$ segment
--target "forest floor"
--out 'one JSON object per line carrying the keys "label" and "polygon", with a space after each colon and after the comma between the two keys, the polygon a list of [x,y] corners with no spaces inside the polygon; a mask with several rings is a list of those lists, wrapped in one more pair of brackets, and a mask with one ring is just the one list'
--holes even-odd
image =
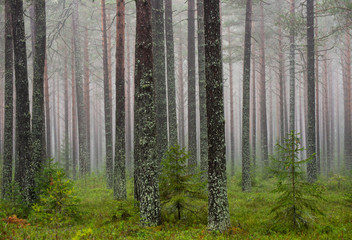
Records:
{"label": "forest floor", "polygon": [[21,219],[14,224],[5,221],[5,219],[1,219],[0,228],[0,239],[85,239],[221,239],[352,239],[352,208],[346,204],[345,196],[346,190],[344,181],[331,179],[322,181],[325,187],[324,200],[319,206],[324,215],[312,217],[311,223],[308,229],[296,232],[283,229],[279,230],[273,230],[273,216],[270,212],[274,204],[277,194],[273,193],[275,183],[273,179],[257,181],[251,193],[242,193],[240,186],[240,174],[228,181],[228,193],[232,228],[224,233],[207,231],[206,218],[206,208],[201,212],[185,216],[189,218],[179,221],[173,220],[171,216],[163,216],[163,225],[156,227],[144,228],[139,225],[139,212],[134,206],[133,197],[132,180],[128,181],[128,201],[120,202],[113,200],[112,190],[106,189],[104,177],[94,175],[82,180],[75,181],[75,194],[80,199],[79,210],[81,217],[76,223],[61,224],[54,221],[43,224],[37,223],[21,224]]}

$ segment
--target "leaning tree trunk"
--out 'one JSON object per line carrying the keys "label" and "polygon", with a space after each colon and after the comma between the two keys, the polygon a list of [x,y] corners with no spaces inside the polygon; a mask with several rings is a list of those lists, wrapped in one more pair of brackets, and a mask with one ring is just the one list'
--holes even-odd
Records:
{"label": "leaning tree trunk", "polygon": [[[312,155],[316,152],[315,133],[315,65],[315,52],[314,45],[315,47],[314,38],[314,0],[307,0],[307,62],[308,100],[308,124],[307,147],[307,151],[308,157]],[[308,181],[312,182],[316,181],[317,177],[317,167],[315,154],[311,161],[307,163],[307,167]]]}
{"label": "leaning tree trunk", "polygon": [[169,126],[169,145],[171,146],[177,143],[177,127],[176,106],[176,96],[175,73],[175,63],[174,48],[173,19],[172,4],[172,0],[165,0],[165,18],[166,52],[167,77],[168,106]]}
{"label": "leaning tree trunk", "polygon": [[197,137],[196,130],[197,126],[196,121],[196,97],[195,84],[196,86],[195,77],[195,17],[195,0],[188,0],[188,145],[189,157],[188,164],[190,168],[194,171],[197,166]]}
{"label": "leaning tree trunk", "polygon": [[101,14],[102,18],[103,48],[103,60],[104,82],[104,104],[105,126],[106,148],[106,163],[107,185],[109,188],[113,188],[113,174],[114,172],[113,167],[113,163],[112,128],[112,111],[109,91],[109,84],[108,61],[107,38],[106,16],[105,9],[105,0],[101,0]]}
{"label": "leaning tree trunk", "polygon": [[15,177],[15,181],[19,186],[24,198],[28,201],[30,201],[28,182],[32,182],[31,177],[35,176],[26,175],[29,173],[29,167],[32,165],[30,149],[30,113],[29,102],[28,79],[27,65],[26,46],[26,42],[23,13],[23,0],[12,0],[11,3],[12,26],[14,54],[14,61],[16,93],[16,147],[17,145],[16,152]]}
{"label": "leaning tree trunk", "polygon": [[207,123],[208,133],[208,207],[208,229],[213,230],[224,231],[230,227],[229,205],[228,203],[226,183],[227,183],[226,171],[225,142],[225,132],[223,92],[222,66],[221,41],[220,0],[208,0],[204,2],[205,42],[206,83],[207,115],[208,119]]}
{"label": "leaning tree trunk", "polygon": [[125,82],[125,70],[124,68],[125,60],[125,1],[124,0],[117,0],[117,29],[116,44],[117,48],[116,53],[116,111],[116,127],[115,156],[114,187],[114,195],[115,199],[120,200],[125,200],[127,196],[126,191],[126,168],[125,164],[126,160],[125,147]]}
{"label": "leaning tree trunk", "polygon": [[13,151],[13,44],[11,23],[11,11],[10,0],[6,0],[5,3],[5,109],[4,132],[4,156],[3,161],[2,180],[2,184],[1,197],[6,200],[11,192],[10,187],[12,180],[12,173]]}
{"label": "leaning tree trunk", "polygon": [[250,156],[250,149],[249,145],[250,139],[249,131],[250,123],[250,87],[251,50],[251,29],[252,25],[251,21],[252,13],[252,0],[247,0],[246,7],[245,35],[244,50],[243,75],[243,102],[242,125],[242,191],[251,191],[251,176],[250,167],[251,163]]}
{"label": "leaning tree trunk", "polygon": [[138,119],[136,126],[137,136],[136,142],[138,154],[137,168],[139,168],[137,179],[140,193],[140,220],[142,225],[147,226],[153,226],[160,225],[161,221],[160,208],[160,199],[158,181],[159,169],[160,169],[156,151],[156,113],[155,94],[153,74],[152,32],[152,26],[151,17],[152,11],[151,0],[136,0],[137,17],[136,28],[136,70],[135,79],[136,91],[135,95],[136,113],[136,119]]}

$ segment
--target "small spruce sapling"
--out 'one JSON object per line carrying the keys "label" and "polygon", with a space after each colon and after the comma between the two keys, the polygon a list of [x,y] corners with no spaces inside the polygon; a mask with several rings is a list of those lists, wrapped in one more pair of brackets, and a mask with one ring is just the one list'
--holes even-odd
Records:
{"label": "small spruce sapling", "polygon": [[301,169],[302,164],[309,162],[313,156],[303,160],[299,160],[299,155],[304,149],[300,147],[300,140],[297,134],[292,131],[285,140],[283,145],[277,145],[276,149],[278,158],[273,160],[279,162],[278,166],[282,166],[279,169],[273,170],[278,178],[278,182],[274,192],[279,194],[274,207],[271,212],[275,214],[274,220],[276,224],[281,223],[275,227],[284,226],[297,230],[308,227],[309,219],[311,219],[313,214],[324,214],[319,210],[318,205],[319,201],[322,200],[322,189],[319,185],[308,183],[304,176],[304,173]]}
{"label": "small spruce sapling", "polygon": [[185,149],[177,145],[170,147],[162,161],[162,173],[160,176],[160,190],[161,204],[164,209],[173,212],[176,210],[177,218],[180,221],[183,210],[193,212],[198,209],[196,205],[191,205],[197,200],[202,200],[206,199],[206,195],[204,191],[207,182],[201,182],[200,179],[201,173],[196,174],[192,174],[186,163],[189,156]]}

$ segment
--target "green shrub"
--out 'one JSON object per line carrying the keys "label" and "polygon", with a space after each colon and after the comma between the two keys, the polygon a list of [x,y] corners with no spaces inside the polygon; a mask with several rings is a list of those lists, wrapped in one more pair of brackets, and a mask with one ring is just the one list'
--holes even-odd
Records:
{"label": "green shrub", "polygon": [[[45,190],[41,190],[42,193],[39,196],[39,201],[32,206],[34,212],[32,218],[35,222],[44,224],[55,225],[57,228],[61,225],[67,224],[79,218],[79,213],[77,207],[79,202],[78,198],[74,196],[74,192],[73,183],[67,179],[64,172],[60,169],[56,169],[56,171],[52,171],[55,168],[49,167],[50,169],[43,170],[50,175],[47,175],[48,179],[48,186]],[[45,187],[44,181],[42,183]]]}
{"label": "green shrub", "polygon": [[25,217],[29,214],[30,210],[27,203],[23,200],[23,193],[22,193],[18,184],[14,182],[13,182],[7,187],[11,189],[5,194],[4,199],[0,199],[0,218],[4,218],[10,216],[15,215],[21,218]]}
{"label": "green shrub", "polygon": [[313,219],[311,214],[322,214],[318,207],[319,200],[322,200],[322,188],[316,184],[310,184],[305,180],[304,173],[301,169],[302,164],[306,163],[312,159],[312,156],[304,160],[298,160],[300,152],[304,150],[298,146],[300,146],[300,140],[297,133],[291,132],[285,140],[284,145],[277,145],[277,151],[282,158],[275,160],[280,162],[279,163],[280,168],[273,170],[278,178],[277,185],[274,192],[279,194],[279,196],[276,200],[275,206],[272,208],[271,212],[275,214],[274,221],[276,225],[275,228],[283,227],[298,230],[308,226],[309,220]]}
{"label": "green shrub", "polygon": [[204,204],[200,201],[206,199],[205,188],[207,183],[200,181],[201,174],[199,173],[194,174],[190,172],[186,165],[187,160],[189,156],[188,155],[184,148],[182,150],[178,144],[169,148],[165,155],[165,157],[162,161],[162,166],[160,180],[160,194],[162,207],[166,212],[174,214],[177,220],[181,220],[183,211],[185,210],[192,213],[199,211],[204,208]]}

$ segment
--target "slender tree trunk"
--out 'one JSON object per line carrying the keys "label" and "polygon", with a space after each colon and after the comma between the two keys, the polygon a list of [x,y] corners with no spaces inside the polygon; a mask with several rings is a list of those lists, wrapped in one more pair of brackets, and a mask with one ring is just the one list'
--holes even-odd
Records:
{"label": "slender tree trunk", "polygon": [[290,26],[291,24],[290,31],[290,38],[289,36],[290,42],[290,53],[289,57],[290,67],[290,104],[289,131],[293,131],[295,130],[294,125],[295,127],[295,47],[295,34],[296,36],[295,29],[296,22],[295,15],[295,0],[290,0],[290,16],[291,14],[290,21]]}
{"label": "slender tree trunk", "polygon": [[[320,169],[320,133],[319,114],[319,57],[318,44],[316,44],[315,49],[315,68],[316,74],[315,72],[316,84],[315,82],[316,88],[315,94],[316,102],[316,111],[315,115],[316,123],[316,153],[317,169],[317,173],[319,174],[321,170]],[[316,23],[315,30],[315,36],[317,40],[318,38],[318,21],[317,12],[315,15],[315,25]]]}
{"label": "slender tree trunk", "polygon": [[56,105],[56,119],[57,125],[56,123],[56,128],[54,128],[56,132],[56,138],[57,136],[56,142],[57,160],[58,163],[61,168],[61,132],[60,125],[61,127],[60,120],[60,84],[58,79],[57,78],[56,85],[57,89],[56,90],[56,98],[57,96]]}
{"label": "slender tree trunk", "polygon": [[183,68],[183,55],[182,50],[183,52],[182,45],[182,40],[180,40],[179,47],[179,52],[178,56],[179,60],[178,73],[179,80],[178,78],[179,87],[178,92],[179,90],[179,144],[181,147],[185,147],[185,129],[184,131],[185,126],[184,105],[185,105],[184,100],[184,87]]}
{"label": "slender tree trunk", "polygon": [[87,132],[87,128],[85,118],[86,118],[84,102],[83,86],[83,82],[82,75],[83,75],[81,58],[81,51],[79,25],[78,0],[73,0],[73,21],[74,43],[75,77],[75,83],[77,102],[76,100],[77,105],[78,119],[77,117],[78,123],[79,147],[80,176],[83,176],[90,173],[90,166],[88,149],[87,144],[87,138],[86,134]]}
{"label": "slender tree trunk", "polygon": [[120,200],[125,200],[127,196],[126,189],[126,168],[125,164],[126,160],[125,149],[125,85],[125,69],[124,67],[125,59],[125,1],[124,0],[117,0],[117,29],[116,44],[117,48],[116,53],[116,137],[115,154],[114,191],[114,195],[115,199]]}
{"label": "slender tree trunk", "polygon": [[64,89],[65,87],[64,97],[65,103],[64,101],[64,106],[65,118],[64,116],[65,124],[65,140],[64,138],[65,144],[64,150],[65,158],[65,163],[64,169],[65,167],[65,172],[68,176],[69,172],[69,167],[70,163],[69,154],[69,114],[68,112],[69,108],[68,101],[69,103],[68,94],[68,87],[69,83],[68,74],[68,56],[67,49],[65,49],[64,64],[64,78],[65,82]]}
{"label": "slender tree trunk", "polygon": [[104,104],[105,126],[106,148],[106,164],[107,184],[109,188],[113,188],[113,183],[114,179],[113,174],[114,174],[113,161],[113,157],[112,134],[112,110],[110,98],[109,87],[108,59],[107,40],[106,16],[105,9],[105,0],[101,0],[101,14],[102,18],[103,50],[103,58],[104,80]]}
{"label": "slender tree trunk", "polygon": [[73,48],[71,63],[71,71],[72,77],[71,75],[72,82],[71,86],[72,94],[72,141],[72,175],[73,179],[76,179],[77,171],[77,143],[77,102],[76,97],[75,76],[75,69],[74,48],[74,39],[72,39],[72,44]]}
{"label": "slender tree trunk", "polygon": [[349,31],[346,34],[346,42],[345,40],[346,47],[345,60],[344,65],[345,63],[345,73],[343,85],[344,93],[344,114],[345,112],[344,121],[345,126],[344,133],[344,145],[345,167],[348,174],[352,169],[352,128],[351,124],[352,116],[352,96],[351,92],[352,88],[351,69],[351,37]]}
{"label": "slender tree trunk", "polygon": [[46,143],[47,157],[51,158],[52,156],[51,139],[51,135],[50,108],[50,103],[49,88],[48,69],[47,59],[47,55],[46,53],[45,59],[44,78],[44,88],[45,108],[45,114],[46,134]]}
{"label": "slender tree trunk", "polygon": [[90,166],[91,159],[90,158],[91,154],[90,139],[91,132],[90,134],[90,84],[89,55],[89,47],[88,30],[86,26],[85,30],[84,51],[84,65],[83,63],[84,69],[84,84],[84,102],[86,118],[86,129],[87,153],[87,157],[88,165]]}
{"label": "slender tree trunk", "polygon": [[198,64],[199,86],[199,102],[200,124],[200,162],[201,170],[203,173],[203,179],[206,179],[208,163],[208,149],[207,126],[206,103],[206,96],[205,73],[205,48],[204,25],[204,0],[197,0],[197,12],[198,34]]}
{"label": "slender tree trunk", "polygon": [[249,133],[250,121],[249,117],[250,115],[250,107],[249,109],[250,101],[250,81],[251,49],[251,45],[252,9],[252,0],[247,0],[246,5],[246,10],[245,33],[244,51],[243,74],[243,101],[242,124],[242,191],[251,191],[251,181],[250,164],[251,166],[250,157],[250,150],[249,143],[250,137]]}
{"label": "slender tree trunk", "polygon": [[[307,73],[308,79],[307,77],[308,83],[308,128],[307,147],[307,151],[308,157],[315,153],[316,149],[315,136],[315,69],[315,65],[314,67],[315,61],[315,52],[314,45],[315,47],[314,38],[314,0],[307,0]],[[313,156],[312,161],[308,162],[307,167],[308,181],[312,182],[316,181],[317,177],[317,169],[316,158],[317,157]]]}
{"label": "slender tree trunk", "polygon": [[196,121],[196,99],[195,84],[196,86],[195,77],[195,17],[195,0],[188,0],[188,145],[189,157],[188,164],[194,172],[197,165],[197,135],[196,128],[197,130]]}
{"label": "slender tree trunk", "polygon": [[128,173],[132,173],[132,160],[133,162],[132,146],[133,142],[132,141],[132,111],[131,102],[132,93],[131,89],[132,85],[130,70],[131,66],[130,59],[130,41],[129,34],[125,33],[126,37],[127,53],[127,60],[126,65],[127,69],[126,88],[126,94],[125,98],[126,108],[125,106],[126,118],[125,122],[126,128],[126,135],[125,133],[126,139],[126,157],[127,169]]}
{"label": "slender tree trunk", "polygon": [[161,225],[159,188],[158,184],[159,166],[159,162],[157,158],[156,145],[156,111],[155,94],[153,74],[152,32],[152,24],[151,20],[152,10],[151,0],[136,0],[137,17],[136,30],[136,73],[135,77],[136,93],[136,117],[138,120],[136,125],[137,137],[137,145],[136,150],[139,151],[138,156],[137,167],[140,168],[139,172],[138,181],[140,193],[140,220],[142,225],[147,226]]}
{"label": "slender tree trunk", "polygon": [[[233,83],[233,70],[231,42],[231,38],[229,38],[229,76],[230,96],[230,133],[231,143],[230,148],[231,154],[231,176],[235,176],[235,133],[234,126],[235,128],[234,113],[234,102]],[[230,31],[229,29],[229,33],[230,35]]]}
{"label": "slender tree trunk", "polygon": [[262,159],[265,166],[269,165],[268,164],[268,135],[267,137],[268,131],[267,121],[266,100],[266,74],[265,51],[265,41],[264,18],[264,13],[263,2],[261,2],[260,5],[260,13],[261,17],[260,30],[260,79],[261,87],[260,92],[261,90],[260,97],[260,105],[261,115],[260,113],[261,119],[261,145],[262,149],[263,159]]}
{"label": "slender tree trunk", "polygon": [[284,123],[284,102],[285,94],[284,96],[285,81],[284,74],[285,70],[284,67],[285,63],[284,56],[283,41],[283,37],[281,25],[281,22],[279,22],[279,37],[278,41],[279,47],[279,112],[280,132],[280,139],[279,143],[282,145],[284,142],[285,134]]}
{"label": "slender tree trunk", "polygon": [[169,145],[171,146],[177,143],[177,128],[176,105],[176,96],[175,73],[175,67],[174,44],[173,20],[172,0],[165,0],[165,18],[166,52],[167,77],[168,106],[169,126]]}
{"label": "slender tree trunk", "polygon": [[252,52],[252,67],[253,65],[252,74],[252,89],[251,87],[252,103],[253,109],[251,113],[252,115],[252,128],[251,126],[252,132],[252,147],[251,145],[252,151],[252,158],[254,169],[256,166],[256,146],[257,140],[256,136],[257,134],[256,130],[257,132],[256,124],[257,126],[256,115],[257,108],[256,105],[257,105],[256,100],[256,54],[254,47],[254,43],[253,41]]}
{"label": "slender tree trunk", "polygon": [[223,90],[222,67],[221,44],[221,31],[220,8],[220,1],[216,0],[206,0],[204,4],[205,42],[206,83],[207,109],[207,115],[208,119],[207,123],[208,131],[208,204],[208,229],[213,230],[224,231],[230,227],[230,222],[229,207],[227,195],[227,186],[225,148],[225,132]]}
{"label": "slender tree trunk", "polygon": [[2,189],[1,191],[2,195],[2,199],[8,199],[8,195],[11,194],[10,185],[12,181],[12,173],[13,151],[13,86],[13,47],[12,28],[11,5],[10,0],[6,0],[5,3],[5,102],[5,108],[4,131],[4,153],[2,175]]}

